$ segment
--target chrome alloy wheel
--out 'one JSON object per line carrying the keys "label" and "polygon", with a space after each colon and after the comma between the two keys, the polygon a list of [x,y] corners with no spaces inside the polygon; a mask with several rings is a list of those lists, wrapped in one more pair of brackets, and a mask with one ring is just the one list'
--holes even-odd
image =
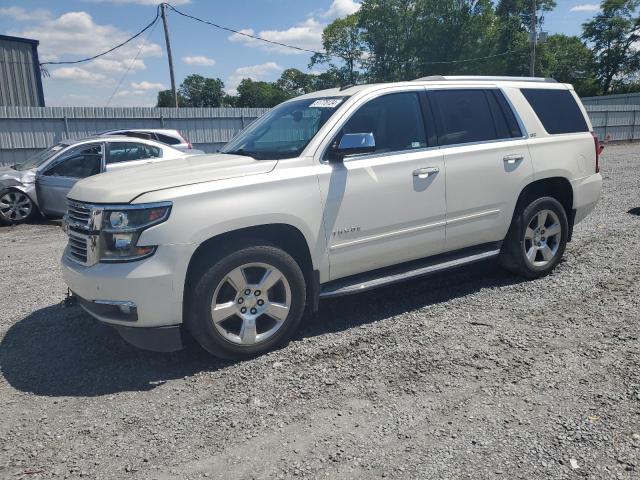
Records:
{"label": "chrome alloy wheel", "polygon": [[30,198],[25,194],[19,191],[9,191],[0,196],[0,215],[9,222],[16,222],[25,220],[29,217],[33,209],[33,204]]}
{"label": "chrome alloy wheel", "polygon": [[274,266],[263,263],[249,263],[238,267],[227,273],[215,289],[211,304],[211,316],[215,329],[227,340],[236,344],[248,346],[260,343],[270,338],[283,326],[291,307],[292,297],[291,288],[284,274]]}
{"label": "chrome alloy wheel", "polygon": [[561,243],[561,239],[562,229],[560,221],[556,213],[551,210],[546,209],[540,211],[532,218],[525,231],[523,246],[525,255],[528,263],[535,267],[544,267],[550,263],[555,258]]}

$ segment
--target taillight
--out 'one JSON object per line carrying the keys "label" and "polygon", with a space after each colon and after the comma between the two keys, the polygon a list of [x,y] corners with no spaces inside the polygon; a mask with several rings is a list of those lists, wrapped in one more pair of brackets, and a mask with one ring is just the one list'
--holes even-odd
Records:
{"label": "taillight", "polygon": [[599,157],[605,146],[601,144],[597,135],[595,132],[591,132],[594,139],[595,153],[595,173],[599,173],[600,171],[599,161]]}
{"label": "taillight", "polygon": [[187,142],[187,147],[188,149],[192,149],[193,147],[191,142],[187,139],[183,133],[179,131],[180,132],[178,132],[184,141],[186,144]]}

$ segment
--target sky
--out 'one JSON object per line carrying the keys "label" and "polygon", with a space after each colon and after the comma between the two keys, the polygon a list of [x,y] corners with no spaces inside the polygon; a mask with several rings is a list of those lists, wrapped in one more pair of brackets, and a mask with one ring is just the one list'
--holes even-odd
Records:
{"label": "sky", "polygon": [[[39,40],[40,61],[65,61],[88,57],[109,49],[141,29],[155,17],[157,0],[0,0],[0,33]],[[43,79],[45,102],[48,106],[155,106],[158,90],[170,88],[170,83],[162,23],[122,48],[100,59],[76,65],[47,65],[50,76]],[[306,72],[311,54],[266,44],[195,22],[169,11],[168,19],[177,85],[186,76],[193,73],[222,79],[228,92],[232,94],[242,78],[271,81],[277,79],[285,68],[296,67]],[[334,19],[358,11],[359,0],[171,0],[171,4],[181,11],[247,33],[312,50],[321,50],[321,34],[324,27]],[[593,0],[557,0],[557,8],[545,17],[542,29],[551,33],[580,34],[582,24],[598,12],[600,2]]]}

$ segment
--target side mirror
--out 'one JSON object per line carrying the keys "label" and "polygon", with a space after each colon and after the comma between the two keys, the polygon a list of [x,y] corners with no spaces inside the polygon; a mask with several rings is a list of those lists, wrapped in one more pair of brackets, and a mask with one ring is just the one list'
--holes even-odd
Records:
{"label": "side mirror", "polygon": [[374,152],[376,147],[374,135],[373,133],[349,133],[343,135],[337,147],[334,151],[335,158],[340,160],[346,156],[356,154]]}

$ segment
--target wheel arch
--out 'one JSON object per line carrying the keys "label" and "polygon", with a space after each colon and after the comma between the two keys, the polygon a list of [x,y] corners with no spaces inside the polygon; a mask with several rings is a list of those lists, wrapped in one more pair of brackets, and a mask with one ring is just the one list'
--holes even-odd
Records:
{"label": "wheel arch", "polygon": [[247,227],[229,231],[214,236],[202,242],[194,252],[190,258],[184,282],[183,309],[189,304],[189,295],[192,290],[191,286],[203,269],[217,259],[240,248],[263,243],[268,243],[280,248],[293,257],[300,267],[304,275],[307,288],[307,297],[309,304],[316,311],[317,307],[319,291],[319,273],[314,268],[310,249],[304,234],[297,227],[283,223],[275,223]]}
{"label": "wheel arch", "polygon": [[517,201],[514,213],[514,217],[516,215],[532,201],[543,196],[548,196],[554,198],[559,201],[565,210],[569,223],[568,241],[571,240],[575,216],[575,211],[573,207],[574,197],[573,188],[569,180],[565,177],[556,176],[536,180],[526,185],[522,190]]}

